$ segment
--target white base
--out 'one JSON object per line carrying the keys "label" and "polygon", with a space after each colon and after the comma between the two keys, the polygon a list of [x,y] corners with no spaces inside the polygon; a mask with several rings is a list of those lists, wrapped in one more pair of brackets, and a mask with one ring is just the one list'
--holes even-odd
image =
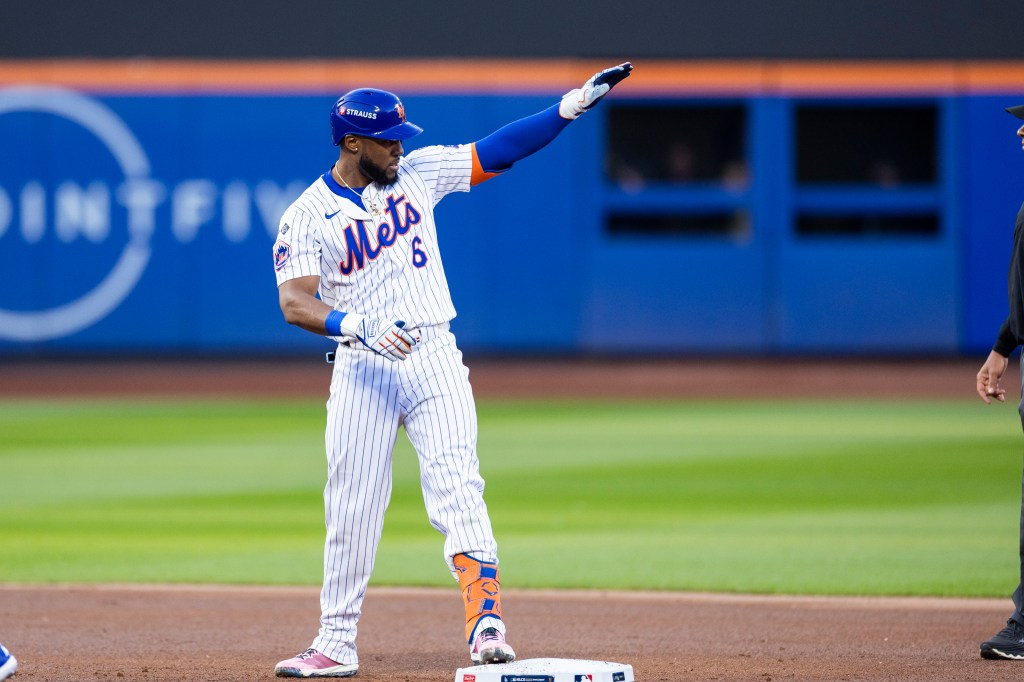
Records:
{"label": "white base", "polygon": [[569,659],[545,658],[541,659],[527,659],[505,664],[491,664],[457,669],[454,682],[634,682],[634,678],[632,666],[620,663]]}

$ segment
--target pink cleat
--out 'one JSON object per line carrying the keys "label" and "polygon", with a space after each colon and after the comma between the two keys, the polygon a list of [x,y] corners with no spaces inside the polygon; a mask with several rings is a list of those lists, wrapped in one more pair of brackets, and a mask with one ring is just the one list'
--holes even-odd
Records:
{"label": "pink cleat", "polygon": [[495,628],[486,628],[477,634],[470,651],[471,660],[477,665],[486,664],[508,663],[515,660],[515,653],[510,645],[506,642],[502,633]]}
{"label": "pink cleat", "polygon": [[355,676],[358,670],[358,664],[345,664],[336,662],[328,658],[314,649],[310,648],[296,657],[279,662],[275,668],[275,675],[279,677],[295,677],[306,678],[319,677],[338,678]]}

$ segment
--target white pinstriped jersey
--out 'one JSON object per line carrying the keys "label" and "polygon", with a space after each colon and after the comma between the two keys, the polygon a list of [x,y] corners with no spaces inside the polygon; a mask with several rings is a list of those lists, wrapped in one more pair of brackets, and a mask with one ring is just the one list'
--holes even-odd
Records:
{"label": "white pinstriped jersey", "polygon": [[416,150],[401,159],[395,184],[384,186],[371,182],[361,193],[368,212],[349,199],[354,193],[334,181],[329,172],[312,184],[283,214],[273,253],[278,285],[292,278],[320,276],[319,295],[322,301],[336,310],[390,320],[404,320],[408,329],[446,323],[456,316],[437,243],[433,207],[450,192],[470,190],[473,167],[473,145],[431,146]]}

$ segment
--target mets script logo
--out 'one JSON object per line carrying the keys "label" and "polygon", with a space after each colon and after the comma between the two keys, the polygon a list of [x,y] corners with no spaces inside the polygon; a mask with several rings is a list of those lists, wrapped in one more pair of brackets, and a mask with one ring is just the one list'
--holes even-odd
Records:
{"label": "mets script logo", "polygon": [[397,198],[392,195],[387,198],[385,211],[390,218],[390,222],[380,222],[373,240],[367,230],[364,221],[356,219],[355,224],[344,227],[345,249],[348,258],[342,260],[339,265],[341,274],[346,276],[363,269],[368,262],[374,260],[386,249],[394,245],[400,236],[407,234],[411,228],[421,222],[422,216],[403,195]]}

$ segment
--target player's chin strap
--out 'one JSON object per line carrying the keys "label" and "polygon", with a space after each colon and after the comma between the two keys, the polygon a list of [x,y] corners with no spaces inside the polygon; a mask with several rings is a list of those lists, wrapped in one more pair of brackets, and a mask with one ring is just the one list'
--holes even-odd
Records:
{"label": "player's chin strap", "polygon": [[500,582],[497,563],[481,561],[467,554],[454,555],[452,560],[456,570],[466,609],[466,633],[467,643],[472,643],[477,626],[485,619],[501,620]]}
{"label": "player's chin strap", "polygon": [[594,106],[618,83],[628,76],[634,67],[629,61],[617,66],[606,69],[596,74],[581,87],[570,91],[563,96],[559,108],[559,115],[566,119],[573,120]]}

